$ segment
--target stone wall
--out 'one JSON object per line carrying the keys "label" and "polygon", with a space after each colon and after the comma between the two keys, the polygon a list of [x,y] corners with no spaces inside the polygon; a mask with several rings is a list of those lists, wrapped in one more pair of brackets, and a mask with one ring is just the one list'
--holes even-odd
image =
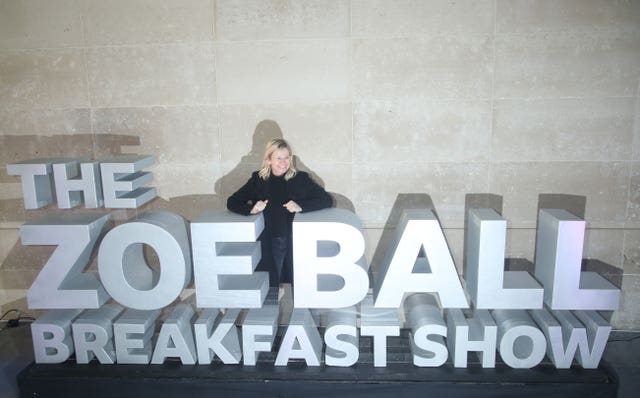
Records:
{"label": "stone wall", "polygon": [[[609,273],[622,277],[623,299],[612,320],[618,329],[640,329],[640,0],[490,0],[464,1],[424,0],[289,0],[0,0],[0,311],[26,307],[25,292],[53,248],[21,246],[18,229],[23,222],[57,210],[24,211],[19,178],[6,175],[7,163],[39,157],[102,157],[125,153],[153,154],[159,159],[153,170],[159,198],[137,212],[152,208],[167,208],[191,219],[207,208],[221,208],[224,201],[259,165],[267,139],[281,136],[292,142],[298,167],[311,172],[337,199],[338,206],[352,209],[364,220],[367,237],[367,258],[377,260],[394,220],[392,209],[419,204],[431,204],[439,216],[458,267],[462,272],[465,204],[476,193],[496,194],[509,225],[507,257],[534,260],[536,215],[541,194],[568,194],[580,199],[588,228],[584,255],[610,264]],[[133,217],[137,211],[113,211],[116,221]]]}

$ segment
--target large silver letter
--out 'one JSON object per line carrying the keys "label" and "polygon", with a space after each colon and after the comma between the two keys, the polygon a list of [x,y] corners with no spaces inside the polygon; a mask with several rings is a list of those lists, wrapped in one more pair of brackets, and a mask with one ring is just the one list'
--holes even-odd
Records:
{"label": "large silver letter", "polygon": [[322,351],[322,339],[309,310],[305,309],[294,309],[288,326],[279,349],[275,362],[275,366],[286,366],[290,358],[297,358],[304,359],[308,366],[320,366],[320,358]]}
{"label": "large silver letter", "polygon": [[21,176],[21,180],[24,204],[25,209],[36,209],[41,208],[53,203],[52,172],[52,162],[59,161],[63,159],[35,159],[11,164],[7,164],[7,174],[14,176]]}
{"label": "large silver letter", "polygon": [[532,311],[531,313],[536,322],[544,333],[547,339],[547,354],[557,368],[570,368],[577,351],[577,359],[583,368],[597,368],[604,351],[612,327],[595,311],[576,311],[575,315],[570,311],[555,311],[551,313],[546,309]]}
{"label": "large silver letter", "polygon": [[546,341],[543,333],[537,327],[533,320],[525,310],[494,310],[492,315],[498,326],[499,351],[502,358],[507,365],[513,368],[531,368],[539,364],[545,356],[546,348]]}
{"label": "large silver letter", "polygon": [[482,363],[483,368],[495,368],[497,337],[498,329],[488,310],[475,310],[472,318],[467,319],[460,309],[449,309],[446,313],[447,317],[448,331],[448,336],[447,343],[450,351],[454,356],[454,367],[461,368],[467,367],[467,354],[471,351],[476,352]]}
{"label": "large silver letter", "polygon": [[[404,309],[408,325],[411,329],[411,349],[413,356],[413,364],[420,367],[437,367],[442,365],[447,361],[448,353],[444,339],[447,335],[447,328],[440,309],[435,298],[432,294],[422,293],[407,296],[404,305]],[[430,340],[429,336],[433,336]]]}
{"label": "large silver letter", "polygon": [[276,335],[279,312],[279,307],[276,305],[266,305],[258,309],[250,309],[242,325],[242,334],[244,365],[252,366],[256,365],[259,352],[270,352]]}
{"label": "large silver letter", "polygon": [[212,362],[216,354],[224,364],[239,364],[242,354],[239,339],[239,332],[235,322],[240,313],[240,309],[228,309],[223,315],[218,308],[207,308],[202,313],[200,317],[194,325],[194,330],[196,342],[199,364],[208,364]]}
{"label": "large silver letter", "polygon": [[367,295],[361,304],[361,336],[373,336],[373,354],[375,367],[386,367],[387,363],[387,337],[396,336],[400,336],[400,322],[398,316],[398,309],[375,308],[373,304],[373,299],[371,295]]}
{"label": "large silver letter", "polygon": [[87,266],[96,243],[107,227],[110,219],[110,215],[68,215],[64,216],[49,216],[42,219],[26,223],[20,227],[22,245],[59,245],[53,253],[29,289],[27,295],[28,307],[34,309],[57,309],[98,308],[108,300],[109,296],[94,274],[82,273],[83,269]]}
{"label": "large silver letter", "polygon": [[329,366],[338,366],[347,367],[351,366],[357,362],[359,357],[359,352],[358,348],[359,344],[358,337],[357,318],[355,305],[344,309],[335,309],[328,312],[327,319],[327,325],[324,336],[326,347],[325,360],[325,364]]}
{"label": "large silver letter", "polygon": [[[396,235],[381,269],[373,289],[376,307],[393,308],[399,307],[405,293],[438,293],[442,308],[468,308],[468,303],[442,230],[437,219],[431,210],[412,210],[404,210],[396,231]],[[426,251],[426,257],[418,257],[421,247]],[[414,268],[420,272],[414,273]]]}
{"label": "large silver letter", "polygon": [[71,330],[71,323],[74,318],[80,314],[82,310],[76,309],[66,309],[62,310],[52,310],[47,312],[31,324],[32,341],[34,350],[35,363],[61,363],[67,360],[74,351]]}
{"label": "large silver letter", "polygon": [[358,304],[367,293],[369,286],[366,261],[364,257],[365,246],[362,223],[354,213],[341,209],[333,208],[314,212],[297,214],[293,223],[294,303],[295,308],[342,308]]}
{"label": "large silver letter", "polygon": [[151,342],[155,331],[155,323],[160,314],[160,310],[147,311],[135,310],[130,310],[125,311],[114,323],[114,341],[116,349],[116,354],[117,362],[123,364],[148,364],[152,354],[152,346]]}
{"label": "large silver letter", "polygon": [[137,155],[123,155],[110,159],[104,160],[101,164],[101,173],[104,196],[104,205],[108,208],[137,208],[148,202],[156,197],[156,189],[144,187],[153,180],[153,174],[149,172],[141,172],[144,168],[149,167],[155,163],[155,157],[151,156]]}
{"label": "large silver letter", "polygon": [[[103,283],[106,289],[116,301],[129,308],[145,310],[151,310],[165,307],[174,301],[191,281],[191,257],[188,238],[187,223],[181,216],[166,211],[150,211],[142,214],[138,219],[119,225],[107,233],[101,244],[98,257],[98,268]],[[148,266],[144,253],[144,243],[154,249],[158,256],[161,272],[155,272]]]}
{"label": "large silver letter", "polygon": [[597,273],[593,272],[580,272],[584,239],[585,221],[564,210],[552,209],[542,209],[539,214],[536,244],[535,269],[535,277],[541,281],[544,287],[544,302],[553,310],[617,310],[621,291]]}
{"label": "large silver letter", "polygon": [[476,309],[533,309],[542,308],[543,300],[543,290],[538,282],[526,271],[504,271],[506,232],[507,225],[505,219],[492,209],[471,209],[469,213],[469,220],[467,234],[467,272],[466,277],[470,295]]}
{"label": "large silver letter", "polygon": [[107,304],[98,309],[92,309],[84,311],[72,324],[73,338],[76,354],[76,359],[77,363],[84,364],[88,363],[95,357],[102,364],[113,364],[116,358],[113,337],[113,322],[118,315],[123,311],[123,308],[117,304]]}
{"label": "large silver letter", "polygon": [[162,364],[169,357],[179,357],[183,365],[194,365],[196,361],[196,351],[191,320],[195,316],[195,312],[189,303],[181,303],[174,308],[171,314],[162,325],[157,339],[156,344],[151,361],[152,364]]}
{"label": "large silver letter", "polygon": [[99,169],[99,162],[84,162],[80,163],[75,160],[66,162],[53,164],[53,171],[55,186],[56,197],[59,208],[67,209],[77,206],[81,204],[81,198],[84,197],[85,207],[90,208],[94,208],[101,207],[103,203],[102,192],[102,188]]}
{"label": "large silver letter", "polygon": [[255,241],[265,227],[262,214],[248,217],[226,211],[207,211],[191,223],[191,234],[194,263],[194,273],[197,303],[199,308],[260,308],[269,290],[268,272],[254,272],[261,257],[260,243]]}

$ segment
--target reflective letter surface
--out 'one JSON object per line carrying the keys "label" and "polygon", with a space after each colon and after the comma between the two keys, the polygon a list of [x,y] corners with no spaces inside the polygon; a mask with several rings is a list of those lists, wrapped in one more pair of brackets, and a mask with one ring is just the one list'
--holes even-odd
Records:
{"label": "reflective letter surface", "polygon": [[148,364],[151,358],[152,352],[152,339],[154,335],[156,321],[160,315],[160,310],[147,311],[135,310],[130,310],[125,311],[114,323],[114,341],[116,349],[116,354],[117,362],[121,364]]}
{"label": "reflective letter surface", "polygon": [[197,305],[204,308],[260,308],[267,294],[269,287],[268,272],[254,272],[261,257],[261,246],[256,240],[264,228],[263,215],[245,216],[226,211],[206,211],[191,223],[191,232]]}
{"label": "reflective letter surface", "polygon": [[109,224],[111,215],[76,214],[72,215],[49,216],[42,219],[26,223],[20,229],[22,245],[58,245],[28,291],[27,298],[29,308],[36,309],[57,309],[98,308],[108,300],[109,296],[94,274],[82,272],[89,262],[95,245],[106,229]]}
{"label": "reflective letter surface", "polygon": [[52,162],[63,161],[62,159],[35,159],[7,165],[7,174],[14,176],[21,176],[24,205],[24,209],[38,209],[53,203],[53,189]]}
{"label": "reflective letter surface", "polygon": [[543,298],[543,291],[539,283],[526,271],[504,271],[506,232],[507,227],[505,219],[492,209],[471,209],[469,213],[469,223],[467,231],[467,272],[466,277],[470,295],[476,309],[527,309],[542,308]]}
{"label": "reflective letter surface", "polygon": [[[441,227],[437,219],[431,210],[421,210],[412,209],[404,211],[398,225],[395,238],[391,245],[376,281],[373,289],[376,307],[393,308],[398,308],[405,293],[438,293],[442,308],[467,308],[468,304]],[[418,257],[422,247],[427,257]],[[418,272],[413,272],[415,268]]]}
{"label": "reflective letter surface", "polygon": [[[165,211],[149,211],[144,213],[137,219],[120,225],[112,229],[104,238],[100,247],[98,261],[100,276],[106,289],[113,298],[124,306],[134,309],[147,310],[157,309],[165,307],[174,301],[191,281],[191,258],[186,221],[181,216]],[[160,266],[160,272],[155,272],[148,266],[144,251],[145,244],[151,247],[157,254]]]}
{"label": "reflective letter surface", "polygon": [[77,206],[81,204],[81,198],[84,197],[86,208],[96,208],[102,206],[103,202],[102,193],[102,188],[98,162],[86,162],[80,163],[74,160],[69,162],[53,164],[53,171],[55,184],[56,198],[58,203],[58,207],[67,209]]}
{"label": "reflective letter surface", "polygon": [[536,244],[535,276],[544,285],[544,302],[553,310],[617,310],[621,291],[597,273],[593,272],[581,272],[581,268],[585,226],[585,221],[564,210],[550,209],[542,209],[539,214]]}
{"label": "reflective letter surface", "polygon": [[81,313],[81,310],[75,310],[67,309],[65,310],[52,310],[47,312],[31,324],[31,329],[35,360],[36,363],[61,363],[67,360],[74,351],[74,348],[72,340],[71,325],[72,320]]}
{"label": "reflective letter surface", "polygon": [[116,304],[107,304],[98,309],[85,310],[72,324],[73,338],[76,354],[76,362],[85,364],[88,363],[95,357],[102,364],[113,364],[116,358],[113,340],[113,322],[118,315],[123,311],[122,307]]}
{"label": "reflective letter surface", "polygon": [[101,164],[101,173],[104,198],[104,206],[108,208],[137,208],[148,202],[156,197],[156,189],[144,187],[154,179],[152,173],[148,172],[141,172],[144,168],[149,167],[155,163],[155,158],[152,156],[134,155],[123,155],[110,159],[104,160]]}
{"label": "reflective letter surface", "polygon": [[354,213],[342,209],[332,208],[314,212],[297,214],[293,222],[294,304],[295,308],[342,308],[358,304],[367,293],[369,285],[366,261],[364,257],[365,246],[362,223]]}

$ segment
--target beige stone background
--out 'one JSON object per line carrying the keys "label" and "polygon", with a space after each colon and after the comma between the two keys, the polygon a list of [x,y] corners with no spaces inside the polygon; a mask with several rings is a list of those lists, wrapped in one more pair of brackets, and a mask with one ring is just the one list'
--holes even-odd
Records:
{"label": "beige stone background", "polygon": [[338,200],[339,206],[353,209],[364,222],[370,261],[394,224],[390,216],[400,194],[411,202],[432,202],[443,226],[457,265],[462,272],[465,204],[468,194],[491,193],[499,196],[508,225],[507,257],[533,259],[539,194],[568,194],[586,198],[585,217],[587,223],[584,256],[608,263],[612,274],[622,275],[622,303],[612,319],[615,329],[640,330],[640,0],[479,0],[475,1],[413,0],[312,0],[308,1],[214,0],[0,0],[0,310],[26,309],[25,293],[53,248],[24,246],[19,241],[19,225],[47,213],[66,213],[54,207],[37,211],[24,211],[19,178],[6,175],[7,163],[41,157],[101,157],[128,152],[157,155],[158,163],[150,169],[160,197],[137,211],[112,211],[119,222],[149,208],[166,208],[191,219],[207,208],[218,208],[259,164],[266,139],[280,135],[292,143],[300,168],[310,171]]}

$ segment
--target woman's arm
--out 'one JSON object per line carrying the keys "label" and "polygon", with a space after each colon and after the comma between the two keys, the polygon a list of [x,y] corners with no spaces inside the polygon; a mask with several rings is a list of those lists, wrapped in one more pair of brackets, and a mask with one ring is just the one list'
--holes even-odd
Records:
{"label": "woman's arm", "polygon": [[257,174],[255,172],[248,181],[237,191],[227,199],[227,209],[235,213],[246,215],[250,215],[256,201],[257,192],[255,179]]}

